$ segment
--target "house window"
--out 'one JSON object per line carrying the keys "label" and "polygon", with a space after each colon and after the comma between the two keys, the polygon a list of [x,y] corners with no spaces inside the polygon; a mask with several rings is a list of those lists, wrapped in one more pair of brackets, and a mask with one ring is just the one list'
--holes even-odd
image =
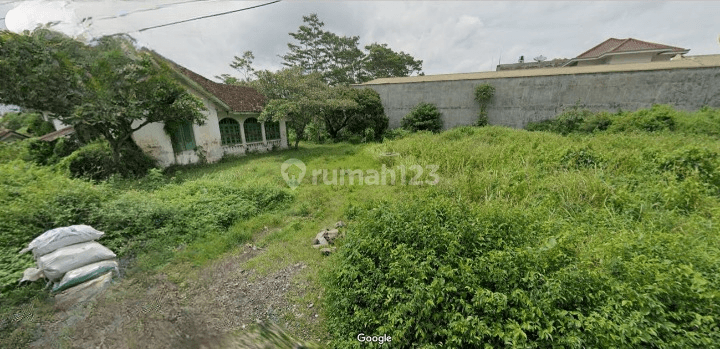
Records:
{"label": "house window", "polygon": [[247,143],[258,142],[262,142],[262,134],[261,125],[256,118],[249,118],[244,121],[244,129],[246,141]]}
{"label": "house window", "polygon": [[196,147],[193,129],[191,122],[185,122],[179,126],[172,136],[173,149],[177,153],[188,150],[194,150]]}
{"label": "house window", "polygon": [[274,140],[279,139],[281,138],[280,131],[280,124],[277,122],[267,122],[263,125],[265,125],[265,129],[266,137],[267,140]]}
{"label": "house window", "polygon": [[242,142],[240,127],[240,124],[235,120],[231,118],[223,118],[219,123],[221,137],[221,141],[222,145],[228,145],[241,144]]}

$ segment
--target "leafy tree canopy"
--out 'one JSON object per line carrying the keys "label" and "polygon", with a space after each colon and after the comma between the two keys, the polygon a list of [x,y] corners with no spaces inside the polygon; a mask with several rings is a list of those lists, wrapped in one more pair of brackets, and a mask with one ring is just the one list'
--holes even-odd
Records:
{"label": "leafy tree canopy", "polygon": [[[343,36],[324,30],[324,24],[315,13],[303,17],[303,23],[296,32],[289,34],[295,42],[287,43],[289,52],[280,56],[283,60],[282,64],[287,67],[300,67],[303,73],[319,73],[323,81],[331,85],[345,85],[364,82],[383,77],[402,77],[417,73],[422,74],[422,60],[417,60],[409,54],[402,52],[396,52],[389,48],[387,44],[375,43],[365,46],[366,52],[361,49],[358,36]],[[254,71],[251,65],[254,58],[251,51],[246,51],[241,58],[236,56],[230,66],[243,74],[243,78],[239,79],[228,74],[224,74],[216,77],[227,83],[238,84],[251,80]]]}
{"label": "leafy tree canopy", "polygon": [[308,124],[322,120],[323,116],[329,113],[341,110],[347,110],[357,107],[356,102],[331,88],[323,82],[321,75],[317,73],[304,74],[301,67],[284,68],[276,73],[266,70],[257,72],[257,80],[252,82],[252,86],[266,96],[269,100],[260,117],[261,120],[279,120],[284,119],[297,135],[295,145],[297,149],[300,139],[304,138],[305,130]]}
{"label": "leafy tree canopy", "polygon": [[49,112],[66,124],[73,125],[85,142],[101,137],[106,139],[112,148],[114,161],[121,161],[121,149],[138,149],[131,137],[132,133],[152,122],[171,122],[187,121],[201,124],[205,117],[200,111],[203,107],[201,101],[194,97],[174,79],[172,70],[163,62],[156,59],[149,53],[135,50],[131,39],[123,36],[103,37],[89,46],[61,34],[45,29],[38,30],[17,34],[6,31],[0,32],[0,80],[4,82],[0,88],[0,103],[14,104],[26,108]]}

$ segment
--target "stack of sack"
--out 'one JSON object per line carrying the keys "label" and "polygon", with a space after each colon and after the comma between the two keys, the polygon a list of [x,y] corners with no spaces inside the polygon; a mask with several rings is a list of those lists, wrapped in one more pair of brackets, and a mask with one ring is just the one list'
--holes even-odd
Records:
{"label": "stack of sack", "polygon": [[95,288],[100,284],[105,285],[111,280],[113,272],[118,273],[118,265],[115,259],[116,255],[109,249],[95,241],[104,234],[87,225],[73,225],[49,230],[35,239],[24,249],[20,253],[32,251],[38,267],[26,270],[22,281],[28,280],[33,281],[43,276],[53,283],[52,292],[65,294],[88,293],[83,290]]}

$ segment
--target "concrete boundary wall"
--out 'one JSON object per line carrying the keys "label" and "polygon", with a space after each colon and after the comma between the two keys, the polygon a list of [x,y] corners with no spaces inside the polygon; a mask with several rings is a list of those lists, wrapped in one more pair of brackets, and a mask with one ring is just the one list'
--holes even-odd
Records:
{"label": "concrete boundary wall", "polygon": [[[476,123],[479,106],[474,99],[474,90],[477,85],[488,83],[496,88],[495,96],[488,107],[489,124],[523,128],[528,122],[550,119],[577,103],[591,110],[632,111],[658,104],[670,104],[681,110],[696,110],[705,105],[720,109],[720,64],[709,65],[666,67],[656,70],[647,69],[592,72],[568,74],[567,68],[535,69],[540,74],[528,76],[504,77],[499,74],[455,74],[455,79],[442,79],[430,77],[418,77],[387,79],[354,86],[358,88],[370,87],[379,93],[386,113],[390,120],[390,128],[400,127],[401,120],[413,107],[422,102],[434,103],[443,115],[444,129]],[[558,75],[551,75],[552,70],[556,70]],[[659,67],[658,63],[645,63]]]}

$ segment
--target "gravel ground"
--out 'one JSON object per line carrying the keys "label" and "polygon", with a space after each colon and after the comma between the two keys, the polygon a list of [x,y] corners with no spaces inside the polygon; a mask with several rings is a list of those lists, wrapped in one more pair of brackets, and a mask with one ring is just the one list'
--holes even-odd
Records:
{"label": "gravel ground", "polygon": [[[303,285],[292,282],[294,276],[306,267],[301,263],[292,265],[266,276],[255,277],[253,270],[242,270],[240,264],[263,252],[246,246],[242,253],[227,257],[203,269],[199,277],[187,281],[187,285],[181,288],[160,274],[144,286],[133,280],[125,279],[117,283],[90,302],[65,311],[58,311],[49,323],[44,324],[41,338],[31,344],[33,348],[199,348],[214,348],[251,347],[248,343],[258,340],[256,348],[283,347],[277,344],[261,344],[269,338],[281,338],[288,343],[296,343],[275,323],[284,322],[284,326],[298,328],[297,324],[283,321],[283,315],[291,314],[296,317],[309,316],[303,323],[308,324],[318,323],[315,314],[304,315],[292,304],[288,302],[286,295],[289,290],[302,294]],[[268,332],[269,327],[277,336],[257,335],[263,331]],[[258,321],[264,322],[264,326],[257,326]]]}

